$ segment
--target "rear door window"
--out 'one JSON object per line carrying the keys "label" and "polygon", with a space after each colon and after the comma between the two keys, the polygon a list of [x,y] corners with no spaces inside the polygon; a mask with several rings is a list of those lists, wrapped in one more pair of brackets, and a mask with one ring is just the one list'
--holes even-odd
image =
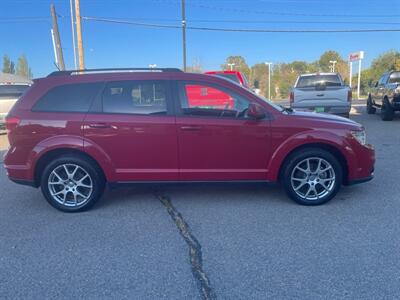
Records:
{"label": "rear door window", "polygon": [[101,83],[83,83],[79,84],[70,84],[58,86],[51,89],[42,97],[38,100],[32,109],[32,111],[43,112],[87,112],[89,109],[92,101],[95,96],[99,91],[103,84]]}
{"label": "rear door window", "polygon": [[334,74],[332,75],[317,75],[301,76],[299,79],[296,87],[301,88],[311,87],[315,87],[320,85],[331,86],[341,86],[342,82],[339,76]]}
{"label": "rear door window", "polygon": [[149,115],[167,115],[167,84],[162,81],[120,81],[118,82],[111,82],[107,84],[102,96],[102,105],[104,113],[117,113],[126,114]]}

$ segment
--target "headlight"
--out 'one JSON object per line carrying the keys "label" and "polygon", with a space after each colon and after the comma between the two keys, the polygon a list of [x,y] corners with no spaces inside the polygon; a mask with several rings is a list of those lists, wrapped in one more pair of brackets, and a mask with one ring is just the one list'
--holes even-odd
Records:
{"label": "headlight", "polygon": [[361,130],[363,131],[352,131],[351,133],[352,135],[360,144],[365,145],[366,143],[366,135],[365,130]]}

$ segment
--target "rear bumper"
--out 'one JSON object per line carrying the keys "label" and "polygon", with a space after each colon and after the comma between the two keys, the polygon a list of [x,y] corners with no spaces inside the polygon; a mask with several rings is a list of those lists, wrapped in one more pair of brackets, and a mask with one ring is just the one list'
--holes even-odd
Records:
{"label": "rear bumper", "polygon": [[15,183],[28,186],[35,187],[37,188],[38,186],[34,181],[21,179],[17,179],[9,177],[9,179]]}

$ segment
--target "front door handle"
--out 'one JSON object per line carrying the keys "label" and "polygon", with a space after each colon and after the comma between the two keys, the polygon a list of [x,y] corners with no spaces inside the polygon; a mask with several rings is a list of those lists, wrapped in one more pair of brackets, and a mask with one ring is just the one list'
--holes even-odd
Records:
{"label": "front door handle", "polygon": [[111,125],[110,125],[106,123],[91,123],[93,124],[89,124],[90,129],[91,128],[98,129],[111,128]]}
{"label": "front door handle", "polygon": [[317,94],[318,97],[323,97],[325,95],[323,94]]}
{"label": "front door handle", "polygon": [[199,126],[181,126],[181,130],[186,131],[198,131],[202,128]]}

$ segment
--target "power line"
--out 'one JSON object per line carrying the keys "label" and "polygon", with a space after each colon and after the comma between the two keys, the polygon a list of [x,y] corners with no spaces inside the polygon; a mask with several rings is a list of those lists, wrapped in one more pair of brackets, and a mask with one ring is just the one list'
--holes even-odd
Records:
{"label": "power line", "polygon": [[147,27],[166,28],[177,28],[181,29],[182,26],[176,25],[156,24],[149,23],[135,22],[124,20],[117,19],[101,18],[86,16],[81,16],[82,19],[87,20],[102,22],[114,23],[123,24],[133,25]]}
{"label": "power line", "polygon": [[[186,29],[191,30],[209,31],[232,32],[262,33],[356,33],[379,32],[400,32],[400,29],[335,29],[282,29],[248,29],[226,28],[205,27],[187,26],[186,25]],[[124,24],[138,26],[158,28],[181,28],[181,26],[177,25],[158,24],[154,23],[132,22],[132,21],[117,19],[103,18],[95,17],[85,16],[81,19],[102,22],[115,23]]]}
{"label": "power line", "polygon": [[[274,11],[260,10],[252,10],[230,7],[220,7],[211,5],[207,5],[199,3],[190,3],[190,6],[195,7],[206,9],[222,11],[227,12],[225,11],[240,13],[263,14],[273,15],[290,16],[300,16],[323,17],[345,17],[358,18],[358,17],[362,18],[366,17],[371,18],[396,18],[400,17],[400,14],[377,15],[371,14],[317,14],[311,13],[289,12]],[[156,0],[156,2],[167,4],[178,4],[178,2],[170,1],[162,1]]]}
{"label": "power line", "polygon": [[[386,22],[354,21],[293,21],[271,20],[235,20],[207,19],[185,19],[191,23],[232,23],[239,24],[237,23],[250,24],[303,24],[352,24],[375,25],[400,25],[400,22]],[[146,18],[138,17],[140,18],[130,17],[102,17],[102,18],[118,20],[126,20],[145,21],[168,22],[181,22],[181,19],[157,18]]]}

